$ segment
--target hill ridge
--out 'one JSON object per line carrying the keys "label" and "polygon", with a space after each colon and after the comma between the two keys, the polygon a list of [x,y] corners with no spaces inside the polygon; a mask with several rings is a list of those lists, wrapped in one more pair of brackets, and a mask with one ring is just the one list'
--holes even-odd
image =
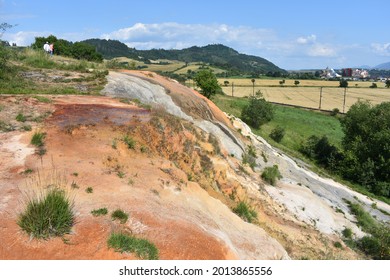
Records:
{"label": "hill ridge", "polygon": [[222,44],[209,44],[205,46],[194,46],[180,50],[176,49],[168,50],[162,49],[138,50],[134,48],[130,48],[125,44],[117,40],[95,39],[89,39],[82,42],[95,46],[97,51],[102,54],[104,58],[109,59],[117,57],[126,57],[147,62],[151,60],[165,59],[182,61],[187,63],[196,62],[202,62],[221,68],[234,74],[265,74],[269,72],[276,73],[274,72],[284,73],[285,71],[271,62],[259,56],[243,54],[229,47]]}

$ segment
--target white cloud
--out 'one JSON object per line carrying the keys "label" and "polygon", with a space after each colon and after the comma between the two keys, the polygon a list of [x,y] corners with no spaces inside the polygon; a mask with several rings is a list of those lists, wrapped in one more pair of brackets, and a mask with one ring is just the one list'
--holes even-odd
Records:
{"label": "white cloud", "polygon": [[219,43],[226,44],[233,47],[238,45],[243,46],[249,46],[261,48],[264,47],[264,42],[274,41],[276,39],[273,31],[268,29],[254,28],[243,26],[234,27],[223,24],[213,24],[209,25],[201,24],[181,24],[173,22],[156,24],[148,24],[138,23],[130,27],[121,29],[107,34],[103,34],[100,38],[109,39],[116,39],[124,42],[131,47],[156,48],[178,48],[189,47],[195,45],[203,45],[213,43]]}
{"label": "white cloud", "polygon": [[316,43],[309,49],[308,54],[309,56],[318,57],[335,57],[337,54],[336,48],[329,45]]}
{"label": "white cloud", "polygon": [[390,43],[386,43],[382,44],[378,43],[372,43],[371,46],[372,50],[376,53],[383,56],[390,56]]}
{"label": "white cloud", "polygon": [[305,37],[300,37],[296,39],[296,42],[299,44],[305,44],[314,43],[316,40],[316,35],[313,34]]}
{"label": "white cloud", "polygon": [[35,41],[35,37],[49,36],[51,34],[47,32],[29,32],[19,31],[21,32],[13,33],[5,33],[3,37],[3,40],[5,40],[11,43],[16,43],[17,46],[25,46],[29,45]]}

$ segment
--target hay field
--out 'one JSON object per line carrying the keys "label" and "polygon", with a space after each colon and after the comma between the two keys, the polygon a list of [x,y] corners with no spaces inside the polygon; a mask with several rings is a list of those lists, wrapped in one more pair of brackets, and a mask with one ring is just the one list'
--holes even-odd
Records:
{"label": "hay field", "polygon": [[[346,93],[345,108],[344,105],[344,89],[338,87],[339,83],[337,82],[323,81],[305,81],[305,84],[318,84],[318,86],[290,86],[275,86],[275,82],[279,85],[279,80],[258,80],[260,82],[267,84],[267,86],[260,86],[255,84],[254,92],[260,90],[267,101],[318,109],[320,102],[320,87],[322,86],[322,92],[321,109],[326,110],[331,110],[337,107],[342,112],[346,112],[349,108],[352,105],[360,99],[369,101],[373,104],[378,104],[382,102],[390,102],[390,89],[385,88],[383,85],[381,88],[377,82],[378,88],[374,89],[368,88],[373,82],[358,82],[361,86],[348,87]],[[246,86],[237,86],[234,81],[233,95],[236,97],[241,97],[253,95],[253,89],[251,81],[249,79]],[[230,83],[229,87],[222,86],[223,92],[227,95],[232,96],[232,87]],[[336,83],[336,87],[329,87],[329,82],[330,83]],[[324,87],[326,83],[328,87]]]}
{"label": "hay field", "polygon": [[[298,87],[339,87],[339,81],[315,80],[297,80],[301,83],[299,83]],[[229,82],[229,87],[233,82],[235,86],[253,86],[251,79],[245,78],[219,78],[218,81],[222,86],[225,80]],[[279,82],[283,80],[282,78],[275,78],[273,79],[255,79],[255,86],[280,86]],[[365,88],[369,88],[372,84],[372,82],[366,81],[348,81],[349,85],[349,88],[361,87]],[[285,83],[284,86],[291,86],[295,87],[294,83],[295,79],[285,79]],[[378,88],[385,88],[385,84],[382,82],[376,82]]]}
{"label": "hay field", "polygon": [[[143,70],[151,71],[153,72],[158,71],[169,72],[173,72],[178,69],[184,66],[185,64],[184,62],[171,60],[167,60],[163,59],[157,61],[153,61],[156,63],[150,64],[146,64],[140,61],[139,61],[124,57],[117,57],[119,58],[114,58],[119,62],[126,62],[130,64],[134,62],[136,67],[141,66],[145,66],[148,68],[143,68]],[[159,61],[163,62],[167,62],[170,63],[165,65],[163,64],[158,64]]]}
{"label": "hay field", "polygon": [[[187,74],[187,71],[190,70],[195,72],[199,71],[202,64],[198,63],[191,63],[186,67],[182,68],[174,72],[177,74]],[[225,70],[219,68],[208,66],[209,69],[213,71],[214,74],[218,74],[226,72]]]}

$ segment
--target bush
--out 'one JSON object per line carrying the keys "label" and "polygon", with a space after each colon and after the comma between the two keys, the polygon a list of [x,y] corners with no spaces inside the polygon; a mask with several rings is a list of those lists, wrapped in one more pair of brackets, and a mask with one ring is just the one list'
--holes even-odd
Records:
{"label": "bush", "polygon": [[17,223],[25,232],[36,238],[48,238],[52,236],[61,236],[70,232],[71,228],[74,223],[73,204],[67,196],[64,191],[57,188],[53,188],[48,191],[45,196],[29,199],[26,209],[23,213],[19,215]]}
{"label": "bush", "polygon": [[279,126],[276,127],[276,128],[272,130],[269,136],[275,141],[279,143],[283,138],[285,134],[285,129]]}
{"label": "bush", "polygon": [[44,146],[44,141],[46,134],[41,132],[35,132],[31,140],[31,144],[37,147],[41,147]]}
{"label": "bush", "polygon": [[97,209],[93,210],[92,209],[91,214],[96,217],[97,216],[99,216],[106,215],[108,212],[107,208],[101,208]]}
{"label": "bush", "polygon": [[329,142],[328,137],[324,136],[320,138],[314,135],[312,135],[307,139],[305,143],[301,144],[299,151],[304,155],[314,160],[319,164],[325,167],[335,170],[337,168],[344,158],[344,155],[340,152],[338,148]]}
{"label": "bush", "polygon": [[339,114],[340,110],[338,108],[334,108],[331,112],[330,115],[333,116],[337,116]]}
{"label": "bush", "polygon": [[112,219],[115,220],[119,220],[121,224],[127,223],[126,222],[128,219],[128,214],[123,211],[119,209],[115,210],[111,215]]}
{"label": "bush", "polygon": [[263,98],[260,91],[258,91],[255,97],[249,97],[249,104],[245,106],[242,110],[241,115],[241,119],[246,123],[256,129],[257,129],[262,125],[272,120],[274,116],[273,109],[272,105]]}
{"label": "bush", "polygon": [[344,231],[343,229],[342,234],[344,237],[349,239],[352,238],[353,233],[351,229],[349,228],[344,228]]}
{"label": "bush", "polygon": [[127,136],[124,136],[122,140],[123,140],[123,142],[127,145],[128,149],[135,149],[136,143],[136,142],[131,136],[125,135]]}
{"label": "bush", "polygon": [[112,248],[121,253],[126,252],[135,253],[140,259],[157,260],[158,258],[158,250],[154,244],[145,239],[140,239],[126,234],[120,233],[112,233],[108,240],[108,248]]}
{"label": "bush", "polygon": [[273,165],[273,167],[266,167],[263,172],[261,176],[265,181],[274,186],[276,184],[277,180],[282,178],[278,168],[278,165]]}
{"label": "bush", "polygon": [[257,212],[249,207],[245,202],[241,201],[233,210],[234,214],[235,213],[239,216],[245,221],[251,223],[257,218]]}
{"label": "bush", "polygon": [[358,247],[365,253],[370,256],[374,259],[379,260],[390,260],[390,232],[388,226],[384,224],[380,224],[371,231],[371,236],[366,236],[357,241]]}

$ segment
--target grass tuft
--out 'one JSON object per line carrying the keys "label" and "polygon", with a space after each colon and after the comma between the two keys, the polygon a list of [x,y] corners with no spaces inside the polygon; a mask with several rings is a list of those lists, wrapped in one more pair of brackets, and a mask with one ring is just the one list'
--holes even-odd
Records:
{"label": "grass tuft", "polygon": [[277,180],[282,178],[277,165],[273,165],[272,167],[266,167],[261,175],[261,176],[265,181],[274,186],[276,184]]}
{"label": "grass tuft", "polygon": [[46,134],[42,132],[35,132],[31,140],[31,144],[37,147],[40,147],[44,146],[44,141]]}
{"label": "grass tuft", "polygon": [[119,209],[115,210],[111,215],[112,219],[115,220],[119,220],[121,224],[127,223],[126,222],[128,219],[128,214],[123,211]]}
{"label": "grass tuft", "polygon": [[101,208],[97,209],[93,210],[92,209],[91,214],[96,217],[97,216],[102,216],[108,214],[108,212],[107,208]]}
{"label": "grass tuft", "polygon": [[108,240],[108,247],[114,249],[119,252],[124,253],[122,252],[135,253],[136,256],[142,259],[153,260],[158,260],[158,250],[154,244],[149,241],[145,239],[140,239],[126,234],[120,233],[112,233]]}
{"label": "grass tuft", "polygon": [[257,213],[255,210],[251,209],[249,205],[246,203],[242,201],[233,209],[233,212],[237,214],[239,216],[244,220],[250,223],[252,223],[257,217]]}
{"label": "grass tuft", "polygon": [[73,212],[73,204],[67,196],[64,191],[57,188],[52,188],[45,194],[39,197],[29,198],[25,211],[19,215],[17,223],[22,229],[33,237],[45,239],[54,236],[61,236],[70,232],[75,220]]}

